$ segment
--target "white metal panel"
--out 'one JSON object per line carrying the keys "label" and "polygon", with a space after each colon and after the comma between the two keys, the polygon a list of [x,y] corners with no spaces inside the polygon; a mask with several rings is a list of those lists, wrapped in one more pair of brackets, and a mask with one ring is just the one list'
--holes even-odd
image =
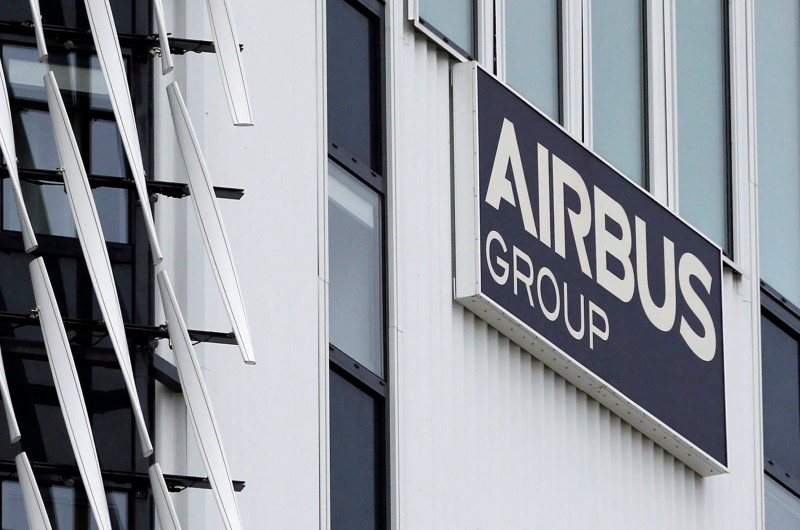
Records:
{"label": "white metal panel", "polygon": [[41,257],[31,261],[29,268],[43,336],[60,405],[72,447],[91,509],[99,530],[112,530],[112,528],[95,445],[92,434],[90,422],[77,371],[53,290],[43,259]]}
{"label": "white metal panel", "polygon": [[21,489],[29,530],[50,530],[52,529],[36,479],[29,460],[25,452],[21,452],[15,458],[15,463],[17,472],[17,476]]}
{"label": "white metal panel", "polygon": [[30,252],[36,249],[38,245],[23,198],[18,172],[17,161],[12,118],[5,76],[1,62],[0,64],[0,152],[3,156],[11,181],[15,202],[18,212],[25,251]]}
{"label": "white metal panel", "polygon": [[188,331],[166,271],[162,270],[156,274],[166,317],[185,402],[189,417],[221,516],[226,530],[240,530],[242,526],[239,510],[235,497],[230,473],[221,438],[201,369],[188,334]]}
{"label": "white metal panel", "polygon": [[[188,54],[175,64],[173,76],[156,76],[155,157],[157,175],[180,175],[183,171],[165,90],[172,77],[178,79],[212,177],[225,180],[224,185],[246,189],[242,201],[219,200],[235,258],[259,362],[254,366],[244,365],[235,347],[203,343],[195,346],[212,398],[233,478],[247,481],[247,487],[235,496],[246,528],[324,528],[322,508],[325,488],[320,479],[328,473],[323,450],[327,371],[327,340],[322,335],[323,307],[319,296],[326,284],[319,277],[318,243],[324,241],[318,225],[320,183],[325,179],[327,161],[324,137],[324,0],[305,2],[234,2],[238,34],[250,55],[260,63],[247,71],[256,128],[233,127],[215,58],[208,54]],[[230,331],[227,315],[219,297],[189,197],[181,200],[159,199],[157,217],[161,241],[173,286],[189,327]],[[182,397],[160,388],[156,403],[157,429],[154,433],[159,460],[164,471],[201,475],[205,473],[190,430],[182,421],[186,412]],[[172,496],[184,528],[216,530],[223,527],[210,491],[194,489]],[[208,29],[203,3],[164,2],[168,22],[174,34],[202,36]],[[174,354],[162,342],[161,354],[170,360]],[[253,54],[258,50],[286,50],[282,53]],[[265,32],[265,21],[281,21]],[[259,411],[243,420],[245,410]]]}
{"label": "white metal panel", "polygon": [[160,51],[162,66],[162,75],[166,75],[172,71],[174,67],[166,25],[163,7],[161,0],[153,0],[153,7],[159,38]]}
{"label": "white metal panel", "polygon": [[254,353],[250,331],[239,280],[233,260],[233,255],[210,175],[187,109],[177,82],[172,82],[167,88],[169,102],[179,146],[186,170],[195,212],[198,221],[208,257],[242,356],[246,364],[255,364]]}
{"label": "white metal panel", "polygon": [[160,524],[161,530],[181,530],[181,526],[175,508],[173,504],[159,464],[156,463],[149,467],[149,475],[156,513]]}
{"label": "white metal panel", "polygon": [[[393,379],[401,429],[394,434],[402,468],[396,497],[404,528],[472,528],[745,529],[758,528],[759,423],[752,325],[758,310],[751,284],[725,274],[726,346],[732,360],[726,370],[729,419],[729,475],[703,479],[599,404],[452,301],[452,232],[448,62],[435,46],[403,27],[403,35],[390,39],[397,57],[396,89],[398,106],[392,146],[402,170],[396,187],[397,231],[400,264],[399,293],[402,316],[402,345]],[[743,222],[754,225],[751,212]]]}
{"label": "white metal panel", "polygon": [[8,425],[11,444],[20,441],[21,435],[12,403],[5,370],[2,358],[2,353],[0,353],[0,396],[2,399]]}
{"label": "white metal panel", "polygon": [[104,318],[105,324],[120,366],[131,404],[144,456],[151,456],[153,449],[136,388],[122,313],[104,236],[95,202],[75,136],[54,75],[51,70],[44,78],[57,149],[63,172],[65,186],[78,236],[97,300]]}
{"label": "white metal panel", "polygon": [[207,7],[216,50],[217,59],[230,111],[234,125],[243,126],[253,125],[252,113],[244,71],[243,59],[229,0],[207,0]]}
{"label": "white metal panel", "polygon": [[48,53],[45,40],[39,3],[39,0],[30,0],[30,4],[32,13],[32,17],[35,31],[37,46],[39,53],[39,61],[45,61],[48,57]]}
{"label": "white metal panel", "polygon": [[85,5],[98,58],[105,78],[112,107],[129,164],[133,175],[149,238],[154,264],[158,264],[163,257],[158,240],[145,179],[145,173],[134,112],[124,64],[111,8],[108,0],[85,0]]}

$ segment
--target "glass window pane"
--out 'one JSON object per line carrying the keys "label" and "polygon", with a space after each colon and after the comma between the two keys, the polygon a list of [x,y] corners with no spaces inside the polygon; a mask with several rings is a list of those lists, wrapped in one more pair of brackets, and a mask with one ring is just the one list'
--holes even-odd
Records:
{"label": "glass window pane", "polygon": [[474,25],[474,0],[419,0],[419,8],[420,18],[443,35],[450,41],[470,55],[474,57],[473,31]]}
{"label": "glass window pane", "polygon": [[762,359],[763,425],[765,469],[789,485],[800,485],[800,366],[798,358],[800,351],[798,341],[767,318],[762,318]]}
{"label": "glass window pane", "polygon": [[505,24],[506,82],[555,120],[559,120],[559,45],[558,0],[505,0]]}
{"label": "glass window pane", "polygon": [[729,193],[726,67],[725,9],[722,1],[696,0],[676,0],[678,146],[680,205],[681,215],[727,251],[730,251],[729,234]]}
{"label": "glass window pane", "polygon": [[[3,60],[9,84],[19,168],[30,169],[57,170],[60,164],[47,105],[43,77],[50,67],[55,72],[87,170],[90,174],[121,177],[126,176],[127,162],[113,115],[105,83],[96,57],[71,53],[51,54],[49,66],[38,62],[38,55],[35,48],[7,45],[3,49]],[[62,185],[39,185],[23,182],[23,193],[34,230],[39,234],[75,237],[76,233],[67,197]],[[111,242],[128,243],[128,191],[119,189],[101,188],[94,190],[94,195],[106,239]],[[20,227],[16,206],[9,182],[3,181],[2,220],[4,230],[20,231]]]}
{"label": "glass window pane", "polygon": [[380,433],[385,432],[383,423],[382,403],[356,387],[332,370],[330,376],[330,454],[331,528],[338,530],[367,530],[385,527],[379,506],[383,506],[383,441]]}
{"label": "glass window pane", "polygon": [[[89,528],[94,530],[98,528],[91,513],[90,507],[81,487],[51,486],[44,488],[41,492],[48,514],[55,530],[81,530]],[[2,513],[2,530],[28,530],[29,528],[23,505],[21,488],[18,482],[12,481],[2,481],[2,505],[0,509]],[[128,526],[128,495],[118,491],[107,491],[106,496],[113,530],[126,530]]]}
{"label": "glass window pane", "polygon": [[768,530],[795,530],[800,528],[800,498],[790,493],[774,480],[767,475],[765,478],[765,511],[766,523],[765,528]]}
{"label": "glass window pane", "polygon": [[[51,25],[66,26],[72,28],[89,29],[89,24],[85,13],[84,2],[80,0],[39,0],[43,23]],[[139,28],[134,27],[137,5],[142,3],[129,0],[111,0],[110,2],[118,32],[123,33],[147,33],[151,31],[141,23]],[[3,9],[0,13],[0,20],[9,21],[30,21],[32,17],[30,4],[29,0],[2,0]]]}
{"label": "glass window pane", "polygon": [[332,344],[379,376],[383,376],[383,362],[382,239],[381,202],[378,195],[333,163],[329,163],[329,215],[330,335]]}
{"label": "glass window pane", "polygon": [[646,168],[645,47],[644,35],[645,15],[642,0],[593,1],[591,12],[593,144],[595,150],[628,177],[642,186],[646,186]]}
{"label": "glass window pane", "polygon": [[763,279],[795,304],[800,305],[800,190],[800,4],[795,0],[774,0],[770,2],[755,2],[756,38],[758,153],[759,208],[761,272]]}
{"label": "glass window pane", "polygon": [[328,0],[327,8],[328,78],[328,121],[329,139],[356,156],[359,161],[377,172],[382,174],[382,139],[380,117],[380,57],[375,53],[379,50],[377,20],[354,7],[344,0]]}

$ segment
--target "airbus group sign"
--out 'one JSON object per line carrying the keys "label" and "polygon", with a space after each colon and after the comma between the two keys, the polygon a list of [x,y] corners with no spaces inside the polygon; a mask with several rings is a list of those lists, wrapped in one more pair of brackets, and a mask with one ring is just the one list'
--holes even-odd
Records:
{"label": "airbus group sign", "polygon": [[718,248],[473,62],[454,66],[454,126],[456,242],[456,299],[703,476],[725,472],[727,460],[724,385],[721,252]]}

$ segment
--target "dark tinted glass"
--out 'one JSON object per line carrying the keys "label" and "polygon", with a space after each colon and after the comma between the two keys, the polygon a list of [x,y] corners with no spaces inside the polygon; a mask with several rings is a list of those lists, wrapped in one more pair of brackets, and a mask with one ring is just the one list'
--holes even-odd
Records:
{"label": "dark tinted glass", "polygon": [[[22,46],[6,45],[2,47],[4,68],[9,86],[19,168],[53,170],[60,167],[43,81],[44,74],[51,68],[56,75],[86,169],[89,174],[120,177],[126,176],[127,163],[105,84],[96,56],[52,51],[47,65],[40,63],[36,49]],[[67,197],[62,185],[43,185],[24,183],[23,192],[34,229],[37,233],[71,237],[77,237]],[[128,195],[126,190],[100,188],[94,194],[105,237],[109,241],[124,243],[128,241]],[[16,205],[13,199],[9,182],[3,182],[3,229],[15,231],[20,229]]]}
{"label": "dark tinted glass", "polygon": [[329,140],[350,152],[361,162],[377,172],[382,173],[381,152],[382,139],[380,117],[380,67],[379,22],[377,18],[343,0],[328,0],[327,50],[328,86],[328,120]]}
{"label": "dark tinted glass", "polygon": [[[92,516],[88,502],[84,492],[80,487],[51,486],[41,489],[42,497],[52,522],[57,530],[76,530],[89,529],[93,530],[97,528]],[[0,512],[2,512],[2,530],[28,530],[27,518],[24,509],[21,489],[19,483],[12,481],[3,481],[2,486],[2,494],[0,505]],[[128,528],[128,495],[118,491],[107,491],[106,496],[113,530],[124,530]]]}
{"label": "dark tinted glass", "polygon": [[334,530],[363,530],[383,528],[385,516],[382,512],[384,483],[383,472],[383,425],[382,400],[376,400],[332,370],[330,376],[331,526]]}
{"label": "dark tinted glass", "polygon": [[793,488],[796,493],[800,493],[800,366],[798,362],[799,347],[797,338],[788,334],[766,317],[762,317],[762,361],[763,393],[764,449],[766,471],[771,473],[776,479]]}
{"label": "dark tinted glass", "polygon": [[[71,28],[90,29],[84,5],[84,0],[39,0],[43,23],[51,25],[64,26]],[[110,2],[118,32],[123,33],[147,33],[148,29],[141,24],[137,29],[135,24],[137,4],[143,4],[137,8],[141,9],[146,3],[142,1],[122,0],[111,0]],[[0,5],[0,20],[7,21],[30,21],[32,18],[29,0],[1,0]]]}
{"label": "dark tinted glass", "polygon": [[[13,344],[3,341],[3,357],[14,405],[22,436],[22,445],[32,462],[74,466],[75,460],[53,382],[50,366],[41,346]],[[79,376],[91,422],[100,465],[105,470],[132,471],[146,463],[140,456],[134,433],[129,398],[114,353],[109,350],[96,350],[91,353],[92,363],[87,361],[88,350],[73,346]],[[0,459],[12,460],[17,451],[6,443],[0,450]],[[4,419],[0,432],[7,440],[7,426]],[[140,390],[140,398],[146,411],[146,392]]]}

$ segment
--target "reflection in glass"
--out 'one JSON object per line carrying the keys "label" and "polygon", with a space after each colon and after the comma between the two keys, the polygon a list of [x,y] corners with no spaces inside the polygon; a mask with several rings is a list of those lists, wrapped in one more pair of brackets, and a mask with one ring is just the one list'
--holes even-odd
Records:
{"label": "reflection in glass", "polygon": [[[90,26],[86,14],[83,0],[40,0],[40,8],[44,25],[65,26],[71,28],[84,29],[88,30]],[[116,26],[119,33],[141,33],[150,30],[142,23],[140,28],[135,28],[135,11],[142,3],[129,0],[110,0]],[[3,20],[12,21],[26,22],[31,20],[31,10],[29,0],[2,0],[0,3],[3,7],[2,16]]]}
{"label": "reflection in glass", "polygon": [[645,42],[644,38],[645,18],[644,6],[642,0],[593,1],[591,11],[593,146],[597,152],[633,181],[646,187],[646,127]]}
{"label": "reflection in glass", "polygon": [[[75,487],[53,486],[41,489],[42,497],[51,520],[54,530],[96,530],[97,526],[93,518],[89,504],[79,484]],[[18,482],[12,481],[3,481],[0,511],[2,511],[2,530],[29,530],[22,500],[21,489]],[[112,523],[113,530],[128,530],[128,497],[126,493],[117,491],[107,491],[106,495]]]}
{"label": "reflection in glass", "polygon": [[383,375],[383,324],[381,203],[378,194],[370,190],[331,161],[329,167],[329,246],[330,292],[330,332],[332,344],[379,376]]}
{"label": "reflection in glass", "polygon": [[729,252],[729,233],[728,194],[729,180],[728,163],[727,100],[725,54],[725,12],[723,0],[677,0],[676,5],[678,145],[680,214],[724,249]]}
{"label": "reflection in glass", "polygon": [[775,0],[769,3],[755,2],[758,164],[759,202],[759,234],[761,273],[764,280],[795,304],[800,305],[800,177],[800,4],[795,0]]}
{"label": "reflection in glass", "polygon": [[382,173],[382,137],[380,121],[380,99],[374,96],[380,92],[380,63],[377,56],[379,34],[377,19],[357,9],[344,0],[327,0],[328,31],[327,36],[328,94],[328,128],[330,140],[354,155],[360,162],[378,173]]}
{"label": "reflection in glass", "polygon": [[[23,169],[57,170],[60,166],[42,77],[50,68],[55,72],[88,173],[105,176],[126,177],[127,164],[99,63],[96,57],[71,53],[50,53],[49,64],[39,63],[37,49],[11,45],[2,47],[4,65],[9,86],[19,166]],[[23,181],[23,194],[36,233],[72,237],[76,234],[66,194],[62,185],[39,185]],[[124,243],[128,241],[128,191],[101,187],[94,194],[106,238],[110,241]],[[8,183],[3,183],[3,229],[16,231],[20,229],[15,206]]]}
{"label": "reflection in glass", "polygon": [[475,56],[474,49],[474,0],[419,0],[420,18],[434,28],[455,45],[465,51],[471,56]]}
{"label": "reflection in glass", "polygon": [[545,113],[555,120],[559,120],[559,47],[558,0],[506,0],[505,5],[506,77],[508,83]]}
{"label": "reflection in glass", "polygon": [[382,403],[355,386],[332,369],[330,375],[330,450],[331,458],[330,481],[331,507],[331,528],[335,530],[366,529],[385,528],[379,508],[384,505],[383,498],[384,481],[382,456],[383,442],[377,434],[383,430]]}

